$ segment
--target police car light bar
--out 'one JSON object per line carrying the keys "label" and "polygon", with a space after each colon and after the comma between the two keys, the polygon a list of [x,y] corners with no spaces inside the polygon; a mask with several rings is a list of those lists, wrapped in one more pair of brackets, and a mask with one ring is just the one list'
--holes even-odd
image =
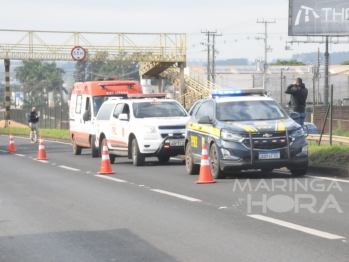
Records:
{"label": "police car light bar", "polygon": [[245,89],[227,90],[212,90],[211,93],[212,97],[227,97],[240,96],[257,95],[261,95],[265,94],[265,90],[262,88],[253,88],[251,89]]}
{"label": "police car light bar", "polygon": [[128,98],[164,98],[168,95],[165,93],[152,93],[148,94],[128,94]]}

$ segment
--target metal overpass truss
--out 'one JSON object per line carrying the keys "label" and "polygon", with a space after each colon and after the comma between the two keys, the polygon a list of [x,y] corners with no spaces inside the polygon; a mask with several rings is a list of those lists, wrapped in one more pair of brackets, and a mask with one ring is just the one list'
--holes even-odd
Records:
{"label": "metal overpass truss", "polygon": [[176,63],[185,65],[186,59],[186,35],[182,33],[126,33],[104,32],[81,32],[59,31],[6,30],[0,28],[0,59],[4,59],[5,63],[5,94],[6,118],[10,119],[9,115],[10,105],[10,91],[9,74],[10,60],[45,60],[52,61],[56,60],[67,61],[73,61],[71,53],[73,48],[77,46],[83,47],[87,54],[84,61],[134,62],[141,62],[140,71],[140,75],[154,76],[158,77],[160,73]]}
{"label": "metal overpass truss", "polygon": [[170,67],[166,70],[161,73],[160,76],[167,79],[175,85],[180,86],[182,81],[184,82],[184,92],[176,99],[188,110],[196,100],[206,97],[210,94],[212,89],[220,89],[221,87],[209,81],[203,76],[187,68],[182,80],[181,71],[181,68],[176,65]]}

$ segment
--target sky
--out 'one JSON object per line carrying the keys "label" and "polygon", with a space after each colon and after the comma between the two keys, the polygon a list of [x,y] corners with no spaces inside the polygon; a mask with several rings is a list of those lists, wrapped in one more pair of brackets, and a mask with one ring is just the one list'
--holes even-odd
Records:
{"label": "sky", "polygon": [[[207,30],[223,34],[216,37],[217,60],[236,58],[246,58],[253,62],[257,59],[264,59],[264,41],[254,39],[264,36],[264,24],[256,22],[263,21],[276,22],[268,24],[268,43],[273,52],[268,52],[268,62],[276,58],[290,59],[293,53],[315,52],[319,46],[320,51],[324,53],[324,44],[294,44],[291,51],[285,51],[286,41],[290,40],[288,33],[288,0],[170,0],[122,0],[101,0],[97,1],[85,0],[29,0],[1,0],[0,29],[37,30],[99,32],[161,33],[185,33],[187,40],[187,60],[205,61],[207,57],[206,47],[200,43],[207,42],[207,37],[201,32]],[[330,44],[330,52],[347,51],[349,45],[343,44],[338,45]],[[0,43],[6,43],[6,35],[0,32]]]}

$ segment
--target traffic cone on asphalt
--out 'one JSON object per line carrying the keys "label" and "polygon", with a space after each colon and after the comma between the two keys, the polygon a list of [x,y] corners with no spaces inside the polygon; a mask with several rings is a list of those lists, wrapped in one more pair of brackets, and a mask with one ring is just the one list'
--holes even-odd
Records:
{"label": "traffic cone on asphalt", "polygon": [[212,175],[208,158],[208,155],[206,143],[203,141],[202,152],[200,169],[199,178],[199,180],[195,183],[198,184],[214,183],[217,181],[213,180],[213,179]]}
{"label": "traffic cone on asphalt", "polygon": [[101,171],[97,173],[100,174],[112,174],[116,173],[112,170],[109,156],[109,154],[106,140],[103,145],[102,158],[100,170]]}
{"label": "traffic cone on asphalt", "polygon": [[10,139],[8,148],[8,152],[17,152],[16,149],[14,141],[12,134],[11,132],[10,137]]}
{"label": "traffic cone on asphalt", "polygon": [[46,152],[44,146],[43,140],[41,136],[39,138],[39,145],[38,156],[36,160],[48,160],[47,155],[46,157]]}

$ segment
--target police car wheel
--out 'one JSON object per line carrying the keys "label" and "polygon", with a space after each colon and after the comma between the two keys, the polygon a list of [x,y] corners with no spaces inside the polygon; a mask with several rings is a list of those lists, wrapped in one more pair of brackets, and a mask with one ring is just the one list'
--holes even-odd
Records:
{"label": "police car wheel", "polygon": [[135,137],[132,141],[132,155],[133,165],[136,166],[143,166],[145,161],[145,156],[140,153],[137,140]]}
{"label": "police car wheel", "polygon": [[191,147],[189,143],[188,143],[186,147],[185,155],[185,159],[187,172],[189,175],[195,175],[199,173],[199,170],[200,166],[195,164],[194,165],[192,154]]}
{"label": "police car wheel", "polygon": [[95,158],[99,156],[98,148],[96,148],[95,143],[95,136],[91,136],[90,142],[91,146],[91,155],[94,159]]}
{"label": "police car wheel", "polygon": [[80,147],[80,146],[76,144],[75,138],[73,138],[73,154],[76,155],[81,155],[82,147]]}
{"label": "police car wheel", "polygon": [[169,162],[170,158],[170,156],[159,156],[157,157],[160,163],[165,163]]}
{"label": "police car wheel", "polygon": [[218,148],[217,148],[216,144],[212,144],[212,145],[210,148],[210,165],[212,176],[215,179],[221,179],[226,177],[226,176],[222,170],[220,169],[219,158]]}
{"label": "police car wheel", "polygon": [[303,168],[301,169],[290,169],[290,173],[291,171],[292,176],[302,176],[306,175],[307,171],[307,168]]}

